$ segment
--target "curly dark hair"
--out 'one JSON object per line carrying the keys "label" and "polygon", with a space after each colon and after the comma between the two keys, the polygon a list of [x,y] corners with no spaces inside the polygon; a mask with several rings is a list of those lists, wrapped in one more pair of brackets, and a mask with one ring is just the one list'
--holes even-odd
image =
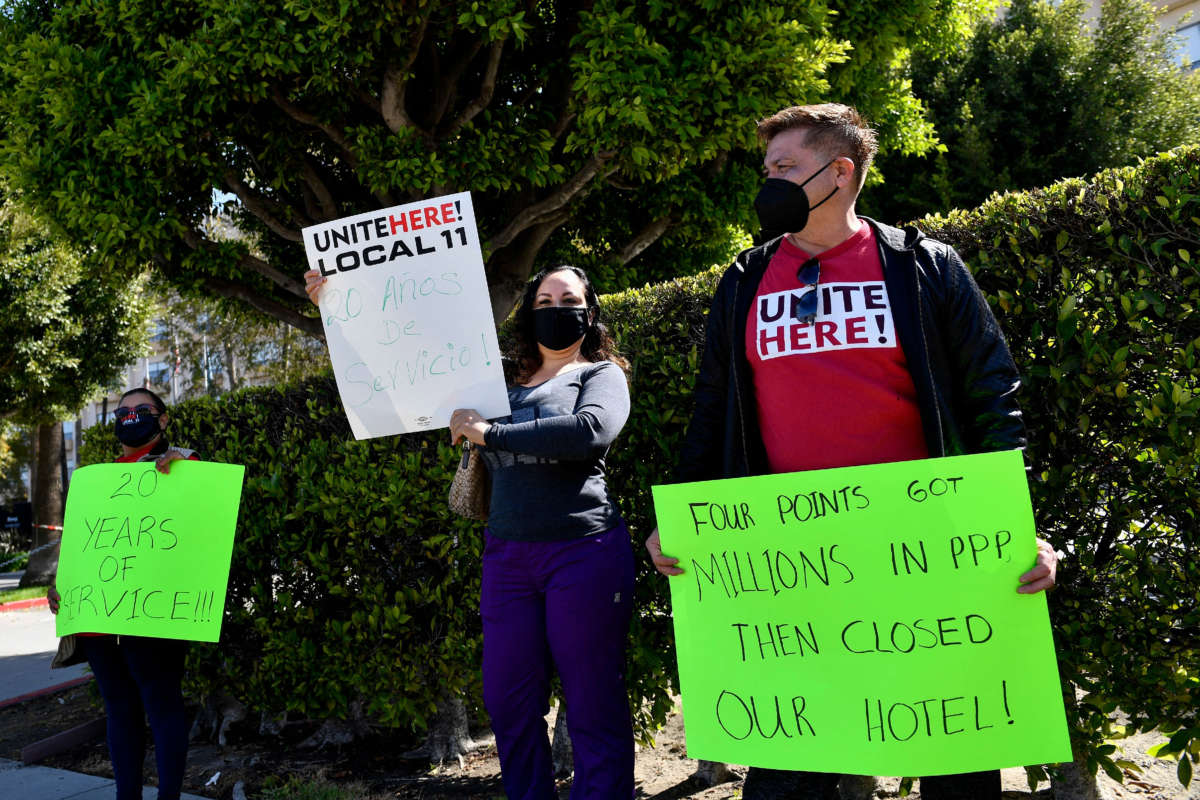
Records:
{"label": "curly dark hair", "polygon": [[534,323],[534,303],[538,288],[547,276],[565,270],[573,273],[582,281],[585,291],[585,303],[592,320],[584,337],[580,350],[583,357],[593,363],[608,360],[617,364],[628,375],[629,363],[620,353],[604,321],[597,294],[586,274],[581,268],[569,265],[559,265],[541,270],[530,279],[524,291],[515,316],[513,331],[513,349],[510,375],[506,376],[511,383],[522,383],[535,373],[543,363],[536,339]]}

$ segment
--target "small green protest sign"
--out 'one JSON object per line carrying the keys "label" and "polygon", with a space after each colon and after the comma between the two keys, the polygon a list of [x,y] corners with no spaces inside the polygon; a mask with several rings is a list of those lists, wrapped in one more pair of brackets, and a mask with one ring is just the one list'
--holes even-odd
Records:
{"label": "small green protest sign", "polygon": [[1032,567],[1036,556],[1034,521],[1020,453],[1008,452],[652,487],[664,552],[678,558],[685,573],[670,580],[688,757],[784,769],[882,775],[935,775],[1070,760],[1071,752],[1044,594],[1017,594],[1018,576]]}
{"label": "small green protest sign", "polygon": [[74,471],[67,501],[56,586],[62,600],[56,622],[58,636],[84,632],[121,634],[215,642],[219,636],[245,466],[195,461],[174,461],[167,476],[157,472],[153,462],[92,465]]}

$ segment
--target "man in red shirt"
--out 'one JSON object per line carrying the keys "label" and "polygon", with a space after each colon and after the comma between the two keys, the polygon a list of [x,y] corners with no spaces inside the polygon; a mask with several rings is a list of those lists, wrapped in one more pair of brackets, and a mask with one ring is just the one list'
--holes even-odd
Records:
{"label": "man in red shirt", "polygon": [[[757,133],[766,146],[764,185],[755,202],[765,242],[740,254],[718,285],[707,324],[705,349],[696,386],[696,406],[682,450],[676,480],[692,481],[879,463],[1018,448],[1025,446],[1024,424],[1015,398],[1021,382],[995,317],[957,253],[946,244],[926,238],[916,228],[898,229],[856,215],[855,203],[876,150],[875,134],[855,110],[837,103],[787,108],[759,123]],[[744,799],[781,798],[837,800],[839,775],[751,768],[744,786]],[[925,800],[999,800],[999,771],[923,778],[920,787]],[[1039,541],[1037,564],[1020,579],[1019,593],[1039,592],[1054,585],[1056,558],[1050,545]],[[662,554],[656,529],[646,543],[657,569],[668,576],[682,574],[675,559]]]}

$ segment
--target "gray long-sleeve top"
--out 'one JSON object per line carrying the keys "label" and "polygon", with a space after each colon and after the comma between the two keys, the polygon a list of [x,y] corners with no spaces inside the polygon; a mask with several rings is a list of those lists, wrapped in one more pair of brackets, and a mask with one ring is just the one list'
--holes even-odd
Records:
{"label": "gray long-sleeve top", "polygon": [[604,361],[563,373],[533,387],[513,385],[508,390],[512,416],[496,421],[485,435],[486,448],[480,450],[491,477],[491,500],[487,526],[492,535],[507,539],[530,541],[567,540],[600,533],[618,524],[619,510],[609,494],[605,478],[605,454],[628,418],[630,403],[626,376],[614,362]]}

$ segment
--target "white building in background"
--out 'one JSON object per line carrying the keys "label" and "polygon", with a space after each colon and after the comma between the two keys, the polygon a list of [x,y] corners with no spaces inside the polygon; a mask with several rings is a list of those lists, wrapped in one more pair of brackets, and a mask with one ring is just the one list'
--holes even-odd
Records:
{"label": "white building in background", "polygon": [[[1163,29],[1177,30],[1181,45],[1180,58],[1192,69],[1200,68],[1200,0],[1146,0],[1159,11],[1158,21]],[[1093,20],[1099,16],[1101,0],[1091,0],[1084,19]]]}
{"label": "white building in background", "polygon": [[1173,2],[1158,3],[1165,10],[1160,18],[1163,25],[1178,28],[1184,59],[1192,69],[1200,69],[1200,0],[1177,0]]}

